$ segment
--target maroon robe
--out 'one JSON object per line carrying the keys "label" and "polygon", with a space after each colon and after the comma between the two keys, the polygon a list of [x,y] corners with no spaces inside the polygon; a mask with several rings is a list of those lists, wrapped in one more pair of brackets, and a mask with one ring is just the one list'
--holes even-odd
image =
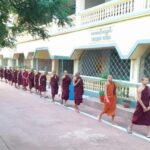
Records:
{"label": "maroon robe", "polygon": [[3,79],[4,73],[4,71],[2,67],[0,70],[0,78]]}
{"label": "maroon robe", "polygon": [[40,89],[39,88],[39,78],[41,74],[39,71],[35,76],[34,81],[34,85],[36,90]]}
{"label": "maroon robe", "polygon": [[22,83],[23,87],[29,86],[28,85],[28,71],[24,71],[22,74]]}
{"label": "maroon robe", "polygon": [[71,78],[67,75],[62,79],[62,95],[61,96],[62,100],[66,100],[67,101],[69,97],[69,86],[71,82]]}
{"label": "maroon robe", "polygon": [[52,97],[54,97],[57,93],[58,95],[58,83],[59,79],[57,75],[55,75],[51,77],[50,81],[51,93]]}
{"label": "maroon robe", "polygon": [[39,80],[39,91],[42,92],[46,92],[46,84],[47,78],[46,80],[46,75],[40,75]]}
{"label": "maroon robe", "polygon": [[6,68],[4,70],[4,76],[5,80],[7,80],[7,76],[8,76],[7,72],[8,72]]}
{"label": "maroon robe", "polygon": [[[132,122],[134,124],[140,125],[144,125],[149,126],[150,124],[150,111],[144,112],[142,107],[139,102],[137,102],[137,106],[135,111],[133,115]],[[143,91],[142,91],[141,95],[141,99],[145,106],[148,107],[150,106],[150,89],[147,85]]]}
{"label": "maroon robe", "polygon": [[29,87],[31,90],[34,86],[34,72],[30,72],[29,75],[28,79],[29,81]]}
{"label": "maroon robe", "polygon": [[19,71],[15,70],[13,72],[13,81],[16,85],[17,81],[17,76],[18,72]]}
{"label": "maroon robe", "polygon": [[8,81],[12,81],[12,69],[8,69],[7,72],[7,77]]}
{"label": "maroon robe", "polygon": [[[74,100],[75,100],[75,103],[76,105],[80,105],[80,103],[82,103],[82,101],[83,99],[82,97],[84,92],[83,81],[81,77],[79,77],[75,81],[76,84],[78,82],[78,84],[74,86]],[[80,80],[80,81],[79,80]],[[79,81],[79,82],[78,82]]]}
{"label": "maroon robe", "polygon": [[18,85],[22,85],[22,71],[18,71],[17,76],[17,81]]}
{"label": "maroon robe", "polygon": [[12,70],[11,74],[12,76],[12,80],[11,80],[13,84],[14,82],[14,74],[15,70]]}

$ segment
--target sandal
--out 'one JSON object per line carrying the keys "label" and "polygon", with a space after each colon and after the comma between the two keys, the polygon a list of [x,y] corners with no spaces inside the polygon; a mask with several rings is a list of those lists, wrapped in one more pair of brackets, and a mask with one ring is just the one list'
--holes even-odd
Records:
{"label": "sandal", "polygon": [[129,126],[127,129],[127,133],[130,134],[132,134],[132,130]]}

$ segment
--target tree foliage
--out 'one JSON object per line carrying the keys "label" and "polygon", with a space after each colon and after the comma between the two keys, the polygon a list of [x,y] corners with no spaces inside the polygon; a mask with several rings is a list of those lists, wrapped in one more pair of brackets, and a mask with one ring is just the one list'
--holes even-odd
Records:
{"label": "tree foliage", "polygon": [[38,36],[44,39],[48,37],[49,36],[47,31],[46,30],[46,26],[47,26],[52,22],[54,21],[59,25],[63,26],[65,23],[70,24],[70,20],[67,16],[73,13],[72,4],[69,0],[0,0],[0,47],[11,47],[15,42],[15,37],[19,34],[25,32],[29,33],[33,36]]}

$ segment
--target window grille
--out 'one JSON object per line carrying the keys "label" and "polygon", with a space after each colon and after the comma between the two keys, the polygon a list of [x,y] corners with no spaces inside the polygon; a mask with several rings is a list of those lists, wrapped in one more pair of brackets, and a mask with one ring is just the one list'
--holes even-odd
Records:
{"label": "window grille", "polygon": [[63,70],[67,70],[69,74],[73,74],[73,60],[59,60],[59,75],[63,75],[61,74],[65,71]]}
{"label": "window grille", "polygon": [[52,62],[51,59],[34,59],[33,67],[35,70],[44,71],[51,71],[52,66]]}
{"label": "window grille", "polygon": [[103,50],[85,50],[82,54],[79,61],[79,70],[82,75],[98,77],[102,76],[104,74],[110,74],[112,75],[114,79],[123,80],[127,80],[127,82],[130,78],[130,60],[119,59],[121,58],[119,56],[115,49],[105,49]]}
{"label": "window grille", "polygon": [[142,78],[144,76],[150,78],[150,50],[148,50],[144,56],[141,61],[140,74],[141,75],[140,78]]}

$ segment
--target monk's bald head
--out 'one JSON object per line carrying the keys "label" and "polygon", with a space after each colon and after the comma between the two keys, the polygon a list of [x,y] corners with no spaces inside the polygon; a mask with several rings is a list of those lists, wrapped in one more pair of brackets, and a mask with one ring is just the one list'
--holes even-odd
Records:
{"label": "monk's bald head", "polygon": [[64,75],[67,75],[68,73],[68,71],[66,69],[64,72]]}
{"label": "monk's bald head", "polygon": [[78,72],[74,75],[77,77],[80,76],[80,72]]}
{"label": "monk's bald head", "polygon": [[149,80],[148,77],[143,77],[142,76],[141,81],[148,80]]}
{"label": "monk's bald head", "polygon": [[147,85],[149,82],[149,78],[147,77],[143,77],[141,80],[141,82],[145,85]]}
{"label": "monk's bald head", "polygon": [[112,81],[113,78],[112,75],[108,75],[107,79],[108,81]]}

